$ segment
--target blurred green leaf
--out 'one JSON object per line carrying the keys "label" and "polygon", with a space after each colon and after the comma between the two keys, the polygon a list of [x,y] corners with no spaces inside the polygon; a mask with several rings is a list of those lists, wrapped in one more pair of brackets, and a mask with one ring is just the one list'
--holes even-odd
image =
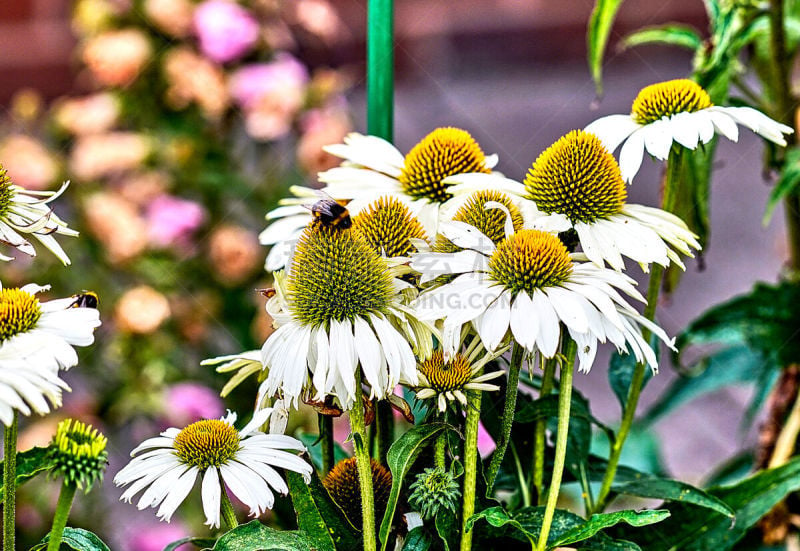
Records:
{"label": "blurred green leaf", "polygon": [[[48,472],[53,465],[52,461],[48,456],[48,448],[44,447],[35,447],[22,452],[18,452],[16,458],[16,486],[18,487],[39,474]],[[4,498],[4,488],[0,483],[0,503],[2,503]],[[2,469],[3,462],[0,460],[0,469]]]}
{"label": "blurred green leaf", "polygon": [[702,46],[702,40],[699,34],[696,30],[689,26],[677,24],[665,24],[665,25],[646,27],[632,33],[625,37],[621,44],[624,49],[649,44],[661,44],[678,46],[689,49],[694,51]]}
{"label": "blurred green leaf", "polygon": [[664,507],[671,512],[671,517],[663,522],[645,530],[615,529],[613,535],[634,541],[648,551],[668,551],[678,549],[682,551],[725,551],[730,549],[767,513],[790,493],[800,490],[800,457],[780,467],[760,472],[743,481],[731,486],[711,488],[706,491],[728,504],[736,514],[735,524],[725,515],[687,503],[669,503]]}
{"label": "blurred green leaf", "polygon": [[[75,551],[110,551],[109,547],[95,534],[85,529],[65,527],[63,533],[62,538],[61,547],[65,546]],[[41,542],[31,549],[31,551],[40,551],[46,549],[51,535],[48,533]]]}
{"label": "blurred green leaf", "polygon": [[286,471],[286,478],[296,515],[298,526],[308,537],[320,551],[336,551],[336,549],[346,549],[357,548],[361,543],[362,538],[360,534],[345,517],[339,508],[332,500],[316,474],[312,472],[311,481],[307,485],[301,474],[291,471]]}
{"label": "blurred green leaf", "polygon": [[775,208],[785,197],[791,194],[796,194],[800,188],[800,149],[793,148],[786,151],[783,170],[778,181],[771,191],[766,207],[765,213],[762,221],[764,225],[768,224],[771,218]]}
{"label": "blurred green leaf", "polygon": [[386,549],[397,505],[405,476],[421,451],[432,439],[449,426],[443,423],[432,423],[413,427],[392,444],[387,454],[387,462],[392,474],[392,487],[383,519],[381,523],[379,533],[382,551]]}
{"label": "blurred green leaf", "polygon": [[302,531],[281,531],[270,528],[262,524],[257,519],[239,526],[221,536],[212,550],[215,551],[316,551],[316,547],[308,537]]}
{"label": "blurred green leaf", "polygon": [[601,96],[603,91],[602,80],[602,67],[603,59],[614,20],[623,0],[597,0],[592,11],[587,31],[587,56],[591,74],[595,84],[597,94]]}

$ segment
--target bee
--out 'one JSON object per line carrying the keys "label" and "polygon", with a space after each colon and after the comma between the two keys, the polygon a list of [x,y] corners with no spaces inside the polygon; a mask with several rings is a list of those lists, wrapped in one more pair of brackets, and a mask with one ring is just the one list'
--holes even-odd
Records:
{"label": "bee", "polygon": [[321,198],[309,208],[311,212],[314,222],[329,228],[342,230],[349,229],[352,225],[352,220],[348,211],[345,205],[322,192],[318,192]]}
{"label": "bee", "polygon": [[98,296],[96,293],[89,291],[84,291],[83,293],[74,295],[71,297],[75,299],[69,307],[70,308],[90,308],[97,309],[99,301]]}

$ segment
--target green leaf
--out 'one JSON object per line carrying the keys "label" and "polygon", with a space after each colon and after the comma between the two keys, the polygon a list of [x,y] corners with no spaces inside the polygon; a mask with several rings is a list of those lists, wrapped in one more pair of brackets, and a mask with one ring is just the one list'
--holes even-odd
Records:
{"label": "green leaf", "polygon": [[619,494],[648,498],[661,499],[667,501],[672,501],[690,503],[716,511],[730,518],[734,518],[734,511],[724,502],[718,498],[709,494],[704,491],[689,484],[670,479],[645,477],[637,480],[630,480],[613,484],[612,491]]}
{"label": "green leaf", "polygon": [[[16,486],[18,487],[37,475],[49,471],[53,465],[52,461],[48,458],[48,448],[44,447],[36,447],[25,451],[17,453],[16,461]],[[0,484],[0,503],[2,503],[4,494],[2,484]],[[2,469],[3,462],[0,462],[0,469]]]}
{"label": "green leaf", "polygon": [[431,537],[427,532],[424,527],[418,526],[411,530],[407,535],[402,550],[405,551],[428,551],[433,546],[433,541]]}
{"label": "green leaf", "polygon": [[[321,444],[318,440],[318,435],[301,430],[296,430],[295,437],[301,441],[307,448],[313,464],[318,471],[322,471],[322,457]],[[334,464],[349,457],[348,453],[341,447],[338,443],[334,442]]]}
{"label": "green leaf", "polygon": [[[65,527],[63,533],[61,547],[66,546],[75,551],[110,551],[109,547],[95,534],[85,529]],[[31,551],[38,551],[46,549],[50,536],[49,532],[42,541],[31,549]]]}
{"label": "green leaf", "polygon": [[590,19],[587,31],[587,38],[588,60],[591,74],[596,86],[597,95],[602,95],[602,64],[612,25],[623,0],[596,0]]}
{"label": "green leaf", "polygon": [[199,549],[211,548],[215,545],[216,539],[196,537],[186,537],[168,544],[162,551],[174,551],[183,545],[190,543]]}
{"label": "green leaf", "polygon": [[791,194],[796,194],[800,188],[800,149],[796,148],[792,148],[787,151],[781,175],[778,181],[771,191],[766,207],[765,213],[762,221],[764,225],[768,224],[775,208],[785,197]]}
{"label": "green leaf", "polygon": [[461,528],[460,523],[460,517],[457,517],[452,511],[445,509],[441,509],[437,514],[434,520],[436,531],[446,551],[454,550],[458,549]]}
{"label": "green leaf", "polygon": [[431,423],[413,427],[392,444],[387,454],[387,463],[392,474],[392,486],[385,513],[380,526],[379,536],[381,543],[381,550],[385,551],[389,538],[389,534],[405,476],[421,451],[430,441],[442,431],[447,429],[449,425],[442,423]]}
{"label": "green leaf", "polygon": [[336,551],[336,549],[356,549],[361,543],[361,535],[345,517],[339,508],[331,499],[315,472],[312,475],[310,483],[306,484],[303,478],[300,474],[290,471],[286,471],[286,478],[296,515],[298,526],[316,546],[321,551]]}
{"label": "green leaf", "polygon": [[767,513],[790,493],[800,490],[800,458],[796,458],[783,466],[760,472],[734,485],[707,489],[707,493],[727,503],[735,511],[736,521],[732,526],[730,518],[722,514],[687,503],[669,503],[664,507],[672,513],[670,518],[661,523],[646,530],[617,529],[613,534],[635,542],[648,551],[668,551],[678,549],[682,551],[725,551],[730,549]]}
{"label": "green leaf", "polygon": [[625,510],[611,513],[594,514],[583,524],[570,530],[563,534],[553,543],[548,543],[548,548],[555,548],[583,541],[597,534],[600,530],[614,526],[620,523],[625,523],[634,527],[646,526],[660,522],[669,517],[670,513],[665,510],[645,510],[641,511]]}
{"label": "green leaf", "polygon": [[228,532],[221,537],[213,548],[213,551],[313,551],[317,549],[308,537],[301,531],[281,531],[270,528],[262,524],[257,519],[245,524],[241,525]]}
{"label": "green leaf", "polygon": [[646,27],[630,34],[624,38],[621,44],[624,49],[647,44],[662,44],[678,46],[692,50],[696,50],[702,46],[702,39],[696,30],[689,26],[677,24],[667,24],[665,25]]}

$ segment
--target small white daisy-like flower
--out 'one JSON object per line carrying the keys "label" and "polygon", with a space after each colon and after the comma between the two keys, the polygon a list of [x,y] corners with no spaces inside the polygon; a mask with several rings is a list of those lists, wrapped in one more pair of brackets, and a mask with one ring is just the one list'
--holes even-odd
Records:
{"label": "small white daisy-like flower", "polygon": [[232,411],[219,420],[203,420],[193,423],[182,429],[169,428],[158,437],[147,439],[130,453],[134,457],[113,479],[117,486],[130,485],[121,496],[122,501],[130,502],[137,493],[144,490],[137,504],[139,511],[148,507],[158,507],[157,517],[168,522],[192,489],[198,476],[202,479],[201,488],[202,504],[207,526],[219,528],[222,496],[225,486],[243,503],[249,507],[251,516],[258,516],[274,505],[273,489],[283,495],[288,494],[288,487],[276,469],[281,468],[299,473],[309,482],[312,471],[311,465],[291,451],[306,451],[305,446],[295,438],[280,434],[265,434],[259,430],[272,413],[272,409],[264,409],[255,413],[252,420],[239,432],[233,427],[237,417]]}
{"label": "small white daisy-like flower", "polygon": [[[36,256],[36,251],[33,246],[23,235],[28,234],[37,240],[49,250],[65,265],[70,265],[70,260],[55,238],[54,234],[77,236],[78,232],[68,228],[66,223],[54,214],[49,204],[63,193],[69,184],[65,182],[59,190],[55,192],[28,190],[12,183],[5,170],[0,164],[0,241],[30,256]],[[7,261],[13,260],[13,257],[0,254],[0,260]]]}
{"label": "small white daisy-like flower", "polygon": [[313,390],[313,400],[322,401],[326,395],[335,395],[343,407],[349,409],[361,387],[357,375],[359,368],[375,397],[383,398],[390,394],[401,378],[416,382],[415,350],[420,357],[428,357],[432,351],[432,327],[416,319],[413,311],[405,305],[407,293],[414,292],[409,284],[393,276],[395,272],[385,258],[379,255],[357,230],[331,228],[321,224],[313,224],[301,235],[287,275],[275,273],[275,294],[266,304],[277,328],[267,339],[262,349],[262,360],[268,372],[262,393],[270,397],[280,391],[286,401],[296,405],[304,391]]}
{"label": "small white daisy-like flower", "polygon": [[577,261],[586,257],[581,254],[570,254],[556,235],[538,230],[526,229],[508,235],[499,245],[471,226],[456,221],[439,226],[442,234],[463,249],[457,253],[422,253],[414,256],[411,265],[428,281],[443,275],[457,276],[449,282],[424,292],[412,305],[421,319],[443,319],[442,340],[446,358],[451,357],[458,348],[462,326],[471,322],[486,349],[493,352],[504,344],[508,335],[529,353],[538,351],[546,358],[552,358],[557,353],[562,326],[578,344],[579,370],[589,371],[599,342],[611,341],[621,352],[630,349],[638,361],[646,361],[654,370],[658,367],[655,354],[642,336],[639,326],[645,326],[667,343],[672,343],[658,326],[647,320],[628,304],[618,291],[643,302],[643,298],[633,286],[634,281],[621,273],[586,262]]}
{"label": "small white daisy-like flower", "polygon": [[59,370],[70,368],[78,363],[78,358],[73,346],[88,346],[94,342],[93,332],[100,324],[98,311],[94,308],[82,307],[75,297],[42,302],[34,295],[50,287],[30,284],[20,288],[10,288],[0,289],[0,421],[7,425],[12,423],[14,409],[25,415],[30,415],[32,410],[40,414],[47,414],[51,407],[59,407],[61,403],[61,391],[70,389],[58,376]]}
{"label": "small white daisy-like flower", "polygon": [[[324,150],[345,160],[342,165],[319,174],[319,180],[327,185],[321,190],[336,200],[348,200],[347,208],[354,216],[379,197],[388,196],[401,200],[417,218],[428,235],[435,235],[438,222],[445,219],[459,203],[448,190],[448,178],[459,174],[490,173],[498,160],[496,155],[485,155],[481,148],[468,132],[462,129],[447,127],[434,130],[424,138],[405,156],[390,143],[378,137],[353,133],[346,137],[343,144],[329,145]],[[290,257],[292,245],[312,219],[306,206],[318,200],[316,192],[310,188],[292,187],[295,198],[282,201],[283,205],[267,214],[267,220],[275,220],[259,236],[261,244],[273,246],[267,258],[266,269],[272,271],[281,268]]]}
{"label": "small white daisy-like flower", "polygon": [[624,180],[630,183],[639,170],[645,150],[658,160],[666,160],[674,142],[691,150],[711,141],[717,133],[735,142],[738,138],[738,124],[743,125],[769,141],[782,146],[787,146],[783,135],[793,133],[793,129],[770,118],[754,108],[746,107],[729,107],[713,105],[707,92],[695,82],[687,79],[677,79],[650,85],[642,89],[634,100],[631,115],[609,115],[592,122],[585,130],[598,136],[612,153],[619,145],[625,142],[620,153],[620,164]]}
{"label": "small white daisy-like flower", "polygon": [[420,362],[418,366],[419,381],[414,390],[418,399],[434,399],[439,412],[445,412],[449,402],[458,401],[463,407],[467,407],[466,391],[497,391],[500,387],[488,382],[502,375],[504,371],[500,370],[487,373],[480,373],[488,362],[504,353],[508,348],[500,348],[492,353],[486,352],[479,338],[474,338],[464,353],[457,353],[445,360],[443,351],[436,350],[429,359]]}

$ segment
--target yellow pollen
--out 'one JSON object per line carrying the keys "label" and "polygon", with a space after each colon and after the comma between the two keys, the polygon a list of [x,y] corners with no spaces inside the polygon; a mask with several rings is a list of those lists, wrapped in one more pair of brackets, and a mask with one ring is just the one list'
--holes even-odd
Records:
{"label": "yellow pollen", "polygon": [[521,291],[532,294],[534,290],[559,285],[568,279],[572,272],[572,262],[567,249],[556,235],[537,230],[523,230],[507,238],[498,246],[489,261],[490,278],[501,284],[515,295]]}
{"label": "yellow pollen", "polygon": [[452,197],[447,191],[447,186],[442,183],[443,179],[457,174],[478,172],[491,173],[490,169],[485,167],[485,156],[481,148],[467,131],[456,128],[448,127],[434,130],[421,141],[406,155],[404,168],[399,178],[405,193],[414,198],[424,198],[434,202],[444,202]]}
{"label": "yellow pollen", "polygon": [[34,295],[17,288],[0,289],[0,342],[19,334],[29,331],[35,326],[41,315],[41,308],[38,300]]}
{"label": "yellow pollen", "polygon": [[535,201],[539,209],[545,212],[563,214],[572,221],[590,223],[617,213],[621,210],[625,203],[627,191],[617,162],[595,135],[579,130],[575,130],[565,135],[540,154],[527,174],[524,184],[531,199]]}
{"label": "yellow pollen", "polygon": [[419,364],[418,369],[426,378],[431,388],[438,392],[445,392],[457,390],[463,390],[464,387],[471,379],[472,372],[471,367],[465,358],[459,354],[456,355],[447,362],[445,362],[441,351],[436,351],[429,359]]}
{"label": "yellow pollen", "polygon": [[694,112],[713,106],[710,97],[706,91],[696,83],[687,79],[677,79],[649,85],[641,90],[632,104],[632,114],[637,123],[644,124],[652,123],[666,116],[671,116],[681,112]]}
{"label": "yellow pollen", "polygon": [[235,428],[221,420],[202,420],[191,424],[183,429],[175,438],[174,443],[175,453],[184,463],[198,467],[201,471],[211,466],[220,466],[231,459],[239,449],[240,440],[239,435]]}
{"label": "yellow pollen", "polygon": [[416,251],[416,247],[410,242],[412,238],[426,240],[426,233],[417,219],[402,202],[391,196],[380,197],[355,217],[353,221],[353,227],[376,253],[392,257],[406,256]]}

